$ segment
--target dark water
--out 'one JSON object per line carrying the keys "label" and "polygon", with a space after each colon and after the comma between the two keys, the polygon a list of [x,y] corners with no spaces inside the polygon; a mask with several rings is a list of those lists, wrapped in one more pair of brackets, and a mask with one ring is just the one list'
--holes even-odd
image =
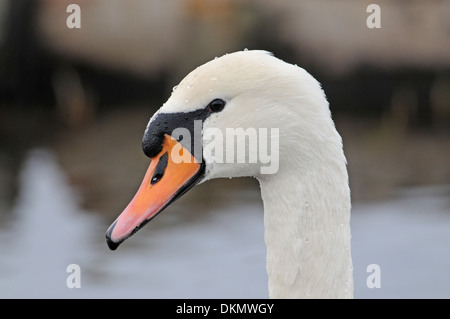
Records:
{"label": "dark water", "polygon": [[[31,152],[23,166],[20,178],[20,193],[13,211],[1,219],[0,232],[0,297],[5,298],[219,298],[264,298],[268,297],[263,233],[262,204],[259,200],[242,200],[242,194],[235,200],[219,206],[213,214],[190,223],[174,222],[164,225],[148,225],[115,252],[109,251],[104,240],[104,234],[111,220],[81,209],[75,192],[69,186],[51,151],[38,149]],[[352,245],[355,281],[355,298],[450,298],[450,186],[408,189],[391,201],[354,205],[352,219]],[[380,265],[380,288],[367,288],[366,281],[368,276],[367,267],[370,263]],[[75,264],[80,267],[80,288],[68,288],[67,279],[72,273],[67,271],[67,265]],[[257,198],[258,189],[249,189],[249,198]],[[168,214],[158,218],[170,218]]]}

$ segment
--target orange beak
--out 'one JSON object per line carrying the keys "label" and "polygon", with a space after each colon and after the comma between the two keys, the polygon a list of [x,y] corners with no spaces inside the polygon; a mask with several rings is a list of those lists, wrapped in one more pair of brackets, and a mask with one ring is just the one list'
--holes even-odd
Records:
{"label": "orange beak", "polygon": [[[161,152],[152,158],[151,162],[140,187],[132,200],[121,214],[109,228],[106,234],[106,240],[108,245],[111,250],[115,250],[119,244],[132,235],[159,213],[172,202],[183,194],[189,189],[194,186],[202,175],[204,168],[202,164],[198,162],[192,154],[177,141],[170,136],[166,134],[164,140]],[[185,154],[190,154],[190,161],[184,160],[187,158]],[[183,152],[183,161],[176,159],[180,159],[181,152]]]}

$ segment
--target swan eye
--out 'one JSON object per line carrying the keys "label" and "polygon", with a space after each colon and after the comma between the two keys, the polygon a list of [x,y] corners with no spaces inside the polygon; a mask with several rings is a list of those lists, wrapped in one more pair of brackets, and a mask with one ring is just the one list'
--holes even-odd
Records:
{"label": "swan eye", "polygon": [[210,102],[208,106],[211,111],[214,112],[218,112],[222,111],[226,103],[226,102],[221,99],[214,99],[214,100]]}

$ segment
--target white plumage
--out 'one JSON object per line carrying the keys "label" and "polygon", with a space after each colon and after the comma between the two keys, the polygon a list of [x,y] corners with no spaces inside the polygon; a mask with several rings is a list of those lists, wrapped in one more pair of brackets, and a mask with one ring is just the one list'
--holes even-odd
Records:
{"label": "white plumage", "polygon": [[[205,153],[206,173],[203,181],[221,177],[254,176],[259,180],[264,207],[265,240],[267,247],[267,264],[270,297],[293,298],[302,297],[345,298],[353,295],[352,265],[350,247],[350,193],[341,137],[336,130],[330,114],[328,103],[319,83],[302,68],[286,63],[264,51],[241,51],[217,58],[197,68],[184,78],[158,113],[187,112],[202,108],[215,98],[221,98],[227,101],[225,109],[207,118],[203,125],[203,131],[212,128],[221,130],[225,136],[227,128],[279,128],[279,170],[274,174],[265,175],[260,173],[261,163],[217,163]],[[216,142],[203,139],[204,145]],[[226,153],[226,146],[217,145]]]}

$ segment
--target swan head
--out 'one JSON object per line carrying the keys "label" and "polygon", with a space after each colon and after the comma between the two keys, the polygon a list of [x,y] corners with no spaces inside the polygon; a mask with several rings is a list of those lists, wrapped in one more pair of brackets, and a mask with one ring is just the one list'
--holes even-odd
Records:
{"label": "swan head", "polygon": [[224,177],[252,176],[261,179],[276,175],[279,169],[283,169],[283,161],[289,161],[295,148],[294,156],[305,162],[316,160],[311,154],[314,150],[314,146],[331,138],[340,139],[335,133],[327,102],[319,83],[303,69],[283,61],[264,51],[250,51],[246,50],[225,55],[208,62],[189,73],[174,89],[168,100],[153,116],[146,127],[142,142],[143,151],[152,160],[138,192],[123,212],[109,228],[106,235],[108,246],[113,249],[143,226],[171,203],[195,185],[209,179]]}

